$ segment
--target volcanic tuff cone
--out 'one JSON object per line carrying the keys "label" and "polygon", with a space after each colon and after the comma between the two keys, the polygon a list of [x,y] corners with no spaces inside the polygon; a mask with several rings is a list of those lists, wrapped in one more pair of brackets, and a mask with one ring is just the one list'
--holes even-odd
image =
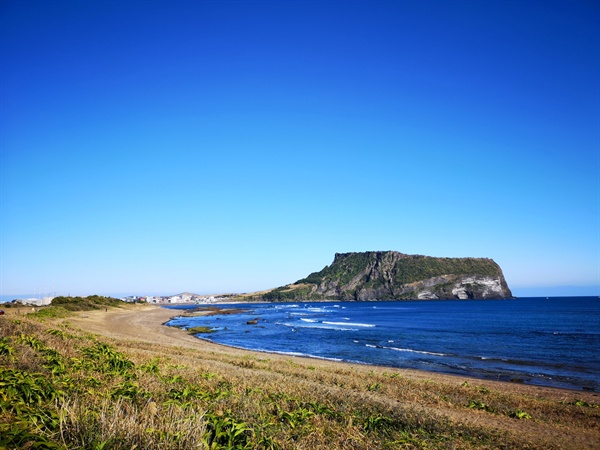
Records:
{"label": "volcanic tuff cone", "polygon": [[337,253],[332,264],[292,284],[274,289],[261,295],[263,300],[275,301],[326,300],[356,301],[361,300],[434,299],[494,299],[511,298],[512,294],[498,264],[489,258],[444,258],[419,255],[409,255],[394,251],[374,251],[359,253]]}

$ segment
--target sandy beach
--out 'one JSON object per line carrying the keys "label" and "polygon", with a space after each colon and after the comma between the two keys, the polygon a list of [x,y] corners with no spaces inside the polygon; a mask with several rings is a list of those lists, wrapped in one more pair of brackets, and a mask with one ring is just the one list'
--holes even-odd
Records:
{"label": "sandy beach", "polygon": [[[285,355],[254,352],[215,344],[197,338],[177,328],[167,327],[165,323],[183,312],[157,306],[140,304],[75,313],[65,318],[51,320],[71,328],[103,337],[123,348],[128,348],[152,358],[175,357],[191,366],[204,365],[212,370],[230,374],[237,371],[242,378],[255,379],[258,384],[267,379],[296,384],[299,391],[308,389],[339,396],[357,395],[356,387],[377,378],[383,387],[392,374],[402,381],[390,380],[391,385],[368,393],[367,401],[393,408],[407,408],[438,420],[472,428],[480,427],[506,437],[507,442],[517,442],[519,448],[600,449],[600,424],[597,420],[596,408],[581,412],[584,416],[566,412],[564,417],[550,420],[519,420],[503,415],[461,407],[455,403],[436,400],[446,391],[450,397],[467,385],[475,392],[491,391],[498,398],[527,409],[548,403],[561,410],[561,405],[573,405],[576,401],[588,405],[598,405],[600,401],[598,393],[486,380],[437,373],[337,362]],[[7,309],[7,316],[24,317],[30,310]],[[587,424],[580,427],[577,417],[584,417]]]}
{"label": "sandy beach", "polygon": [[[89,332],[120,340],[129,340],[166,345],[239,354],[266,354],[251,351],[223,346],[199,339],[176,328],[164,326],[170,319],[184,313],[180,311],[152,305],[133,305],[123,309],[112,308],[82,313],[69,317],[68,321]],[[527,394],[544,396],[561,399],[570,396],[575,392],[578,397],[592,401],[600,401],[600,395],[596,393],[514,383],[468,378],[481,385],[491,384],[498,389]],[[467,379],[463,376],[448,375],[432,372],[426,372],[404,369],[402,373],[409,373],[414,377],[421,379],[433,379],[454,382]],[[348,364],[317,359],[311,359],[312,363],[325,365]],[[267,354],[272,358],[290,359],[288,355]],[[302,359],[310,359],[302,357],[292,357]]]}

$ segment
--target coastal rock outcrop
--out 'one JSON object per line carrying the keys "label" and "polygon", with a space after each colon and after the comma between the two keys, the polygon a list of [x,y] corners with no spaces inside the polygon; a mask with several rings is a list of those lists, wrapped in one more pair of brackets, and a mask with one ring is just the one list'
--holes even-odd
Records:
{"label": "coastal rock outcrop", "polygon": [[275,301],[321,300],[349,301],[419,299],[494,299],[511,298],[512,294],[509,288],[499,265],[489,258],[443,258],[418,255],[409,255],[394,251],[380,251],[357,253],[337,253],[332,264],[294,283],[261,294],[262,300]]}

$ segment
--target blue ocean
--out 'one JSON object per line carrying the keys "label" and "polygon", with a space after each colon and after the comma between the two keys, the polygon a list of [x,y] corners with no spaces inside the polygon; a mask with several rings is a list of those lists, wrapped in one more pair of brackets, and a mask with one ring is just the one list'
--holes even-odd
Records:
{"label": "blue ocean", "polygon": [[[253,350],[393,367],[415,369],[491,379],[574,389],[600,391],[600,300],[596,297],[524,298],[510,300],[460,301],[344,302],[235,304],[218,306],[224,309],[241,308],[245,311],[237,314],[173,318],[167,325],[180,327],[207,326],[216,331],[198,336],[216,343]],[[195,309],[196,304],[174,308]]]}

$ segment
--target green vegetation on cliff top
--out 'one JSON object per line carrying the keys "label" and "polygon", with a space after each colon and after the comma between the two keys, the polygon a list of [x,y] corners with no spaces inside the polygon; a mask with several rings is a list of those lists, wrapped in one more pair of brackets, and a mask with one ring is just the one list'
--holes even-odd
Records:
{"label": "green vegetation on cliff top", "polygon": [[[482,258],[442,258],[419,255],[402,255],[393,266],[392,278],[395,283],[406,284],[441,275],[456,275],[475,274],[489,276],[496,276],[501,272],[498,266],[492,259]],[[315,272],[306,277],[293,284],[319,284],[325,281],[338,280],[342,285],[349,282],[377,260],[395,252],[365,252],[363,253],[355,253],[337,254],[333,263],[319,272]]]}

